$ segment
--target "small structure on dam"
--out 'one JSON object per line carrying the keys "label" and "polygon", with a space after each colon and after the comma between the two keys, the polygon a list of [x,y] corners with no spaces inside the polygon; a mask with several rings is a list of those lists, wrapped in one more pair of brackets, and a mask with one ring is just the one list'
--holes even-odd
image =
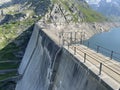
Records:
{"label": "small structure on dam", "polygon": [[[67,37],[63,39],[63,32],[60,36],[58,32],[53,30],[55,28],[50,28],[46,29],[46,25],[45,27],[40,26],[39,22],[34,26],[34,30],[33,32],[30,40],[26,49],[26,51],[19,68],[19,74],[23,76],[22,77],[17,83],[16,90],[119,90],[120,88],[120,69],[119,71],[120,64],[116,61],[112,61],[107,58],[99,53],[97,53],[94,51],[82,45],[74,44],[77,40],[77,43],[80,39],[79,37],[79,40],[75,38],[74,39],[69,39],[69,42]],[[71,34],[68,35],[72,38]],[[75,36],[77,35],[72,35]]]}

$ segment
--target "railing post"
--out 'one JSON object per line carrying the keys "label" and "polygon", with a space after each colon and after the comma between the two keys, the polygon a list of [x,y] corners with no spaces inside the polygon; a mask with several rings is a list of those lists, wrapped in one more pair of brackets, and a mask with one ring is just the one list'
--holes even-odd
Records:
{"label": "railing post", "polygon": [[97,46],[97,54],[99,51],[100,46]]}
{"label": "railing post", "polygon": [[69,49],[69,42],[68,44],[68,51]]}
{"label": "railing post", "polygon": [[83,39],[82,35],[82,31],[81,33],[80,44],[82,44],[82,37]]}
{"label": "railing post", "polygon": [[70,32],[70,44],[72,44],[72,32]]}
{"label": "railing post", "polygon": [[61,35],[59,32],[59,44],[60,46]]}
{"label": "railing post", "polygon": [[75,45],[76,43],[76,31],[75,33]]}
{"label": "railing post", "polygon": [[83,35],[83,40],[85,40],[85,31]]}
{"label": "railing post", "polygon": [[102,67],[102,63],[100,63],[99,74],[100,75],[101,75]]}
{"label": "railing post", "polygon": [[88,43],[88,49],[89,47],[89,41]]}
{"label": "railing post", "polygon": [[86,53],[84,53],[84,64],[86,61]]}
{"label": "railing post", "polygon": [[111,51],[111,54],[110,59],[114,58],[113,57],[113,51]]}
{"label": "railing post", "polygon": [[76,47],[74,47],[74,55],[76,55]]}
{"label": "railing post", "polygon": [[62,44],[64,47],[64,39],[62,37]]}
{"label": "railing post", "polygon": [[61,43],[62,47],[64,44],[63,37],[64,39],[63,34],[63,32],[59,33],[61,34]]}

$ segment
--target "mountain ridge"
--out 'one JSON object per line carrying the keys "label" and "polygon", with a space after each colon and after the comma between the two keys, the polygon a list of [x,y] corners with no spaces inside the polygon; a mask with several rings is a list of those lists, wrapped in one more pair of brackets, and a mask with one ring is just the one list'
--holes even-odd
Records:
{"label": "mountain ridge", "polygon": [[91,0],[86,0],[91,7],[96,11],[99,12],[109,18],[110,20],[115,21],[120,21],[120,15],[119,17],[120,13],[120,1],[118,0],[108,0],[110,1],[106,0],[101,0],[97,3],[90,3]]}
{"label": "mountain ridge", "polygon": [[[85,1],[86,0],[60,0],[62,1],[54,0],[46,0],[40,1],[42,0],[38,1],[40,0],[24,0],[18,1],[20,0],[15,1],[17,0],[12,0],[12,4],[14,5],[16,4],[20,4],[21,6],[17,9],[19,10],[13,10],[16,11],[23,11],[27,9],[33,10],[35,13],[36,14],[40,16],[44,16],[45,14],[49,12],[49,10],[53,10],[51,9],[55,7],[52,6],[60,5],[58,6],[62,9],[61,10],[67,11],[65,13],[67,12],[73,19],[71,20],[75,21],[79,21],[92,22],[104,21],[105,19],[105,17],[104,17],[98,13],[93,10],[91,10],[91,9]],[[72,10],[73,9],[75,10]],[[81,19],[83,20],[80,20]]]}

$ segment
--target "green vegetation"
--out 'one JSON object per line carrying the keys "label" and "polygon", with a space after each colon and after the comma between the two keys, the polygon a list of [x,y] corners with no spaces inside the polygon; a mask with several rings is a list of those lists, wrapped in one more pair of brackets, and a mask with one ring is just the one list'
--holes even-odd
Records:
{"label": "green vegetation", "polygon": [[20,21],[12,22],[5,24],[1,25],[0,28],[0,49],[1,49],[5,46],[10,42],[22,32],[23,32],[24,29],[33,24],[36,20],[31,18],[26,20]]}
{"label": "green vegetation", "polygon": [[16,73],[18,72],[8,72],[10,73],[2,74],[0,76],[0,80],[3,80],[10,77],[18,75]]}
{"label": "green vegetation", "polygon": [[20,63],[12,62],[7,62],[3,63],[0,63],[0,70],[11,69],[17,69],[19,64]]}
{"label": "green vegetation", "polygon": [[13,60],[20,60],[20,58],[16,57],[14,53],[20,51],[21,48],[17,46],[13,43],[11,43],[9,44],[1,50],[0,51],[0,61]]}
{"label": "green vegetation", "polygon": [[[15,88],[15,83],[9,82],[7,82],[7,83],[3,81],[8,80],[12,77],[14,77],[18,75],[16,73],[18,72],[14,71],[13,72],[9,72],[4,74],[0,74],[0,82],[1,80],[0,85],[0,90],[8,90],[8,89],[11,84],[13,88],[13,85]],[[11,90],[11,89],[10,88],[10,90]],[[12,90],[13,90],[13,89],[12,88]]]}
{"label": "green vegetation", "polygon": [[[34,22],[38,20],[39,19],[41,18],[39,17],[35,17],[37,18],[28,18],[24,20],[20,21],[11,22],[1,25],[0,26],[0,70],[15,69],[17,69],[19,67],[20,61],[22,58],[23,54],[22,55],[20,54],[19,56],[19,52],[20,53],[24,53],[26,47],[29,39],[32,32],[32,30],[28,28],[29,27],[34,24]],[[0,74],[0,80],[4,80],[4,79],[9,77],[17,75],[16,74],[16,72],[9,72],[11,73]],[[27,28],[29,29],[27,30],[26,30]]]}
{"label": "green vegetation", "polygon": [[84,21],[89,22],[99,22],[107,20],[106,19],[106,18],[99,13],[98,13],[94,11],[90,8],[86,8],[82,6],[79,6],[80,11],[84,14],[85,18]]}

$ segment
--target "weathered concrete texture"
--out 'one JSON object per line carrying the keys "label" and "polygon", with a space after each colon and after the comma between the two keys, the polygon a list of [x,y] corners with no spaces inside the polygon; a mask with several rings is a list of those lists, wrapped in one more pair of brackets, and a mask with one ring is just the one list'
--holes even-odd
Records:
{"label": "weathered concrete texture", "polygon": [[34,30],[32,34],[31,38],[26,49],[26,51],[21,64],[19,68],[19,73],[22,74],[24,73],[25,69],[26,69],[32,54],[33,54],[34,49],[36,45],[38,36],[39,32],[38,34],[39,30],[38,32],[36,25],[34,28]]}
{"label": "weathered concrete texture", "polygon": [[22,79],[17,83],[16,90],[108,90],[106,89],[110,90],[110,88],[106,88],[105,85],[105,84],[100,83],[96,76],[93,74],[82,64],[72,55],[66,50],[63,48],[61,48],[53,41],[36,25],[34,29],[33,33],[27,48],[23,59],[21,65],[19,69],[19,73],[23,75]]}
{"label": "weathered concrete texture", "polygon": [[110,88],[108,89],[108,86],[107,88],[98,80],[97,76],[90,71],[81,63],[75,58],[70,53],[64,49],[63,50],[62,54],[60,58],[61,58],[60,61],[61,59],[60,63],[59,68],[57,72],[56,77],[54,82],[54,86],[53,90],[108,90],[106,89],[111,90],[110,89]]}
{"label": "weathered concrete texture", "polygon": [[56,44],[47,37],[43,32],[39,30],[39,27],[38,29],[36,25],[32,35],[31,39],[26,50],[26,52],[22,61],[21,65],[19,69],[19,73],[22,74],[23,74],[23,78],[19,81],[16,87],[16,90],[47,90],[47,89],[49,85],[49,81],[48,77],[50,69],[53,64],[54,61],[53,61],[56,54],[56,52],[59,48]]}

